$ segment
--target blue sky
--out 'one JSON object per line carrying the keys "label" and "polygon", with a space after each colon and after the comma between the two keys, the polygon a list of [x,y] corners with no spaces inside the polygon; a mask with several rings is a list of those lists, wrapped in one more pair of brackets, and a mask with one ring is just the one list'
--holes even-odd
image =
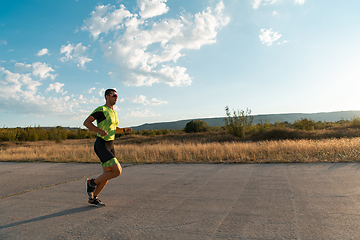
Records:
{"label": "blue sky", "polygon": [[188,119],[225,116],[225,105],[234,110],[250,108],[253,114],[306,113],[359,110],[360,60],[359,1],[291,0],[141,0],[134,1],[74,0],[51,1],[43,0],[23,1],[15,0],[0,2],[0,127],[50,126],[79,127],[95,107],[104,104],[103,91],[108,88],[116,88],[120,97],[116,106],[121,127],[141,125],[145,123],[162,122]]}

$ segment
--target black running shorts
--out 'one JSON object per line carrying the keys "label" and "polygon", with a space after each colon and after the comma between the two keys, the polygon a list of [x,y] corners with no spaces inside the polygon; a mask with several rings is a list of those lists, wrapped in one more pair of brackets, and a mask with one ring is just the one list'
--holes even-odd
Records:
{"label": "black running shorts", "polygon": [[97,137],[97,138],[94,145],[94,149],[96,154],[99,158],[102,164],[102,166],[108,167],[119,162],[117,160],[115,157],[114,141],[113,140],[109,141],[106,141],[100,137]]}

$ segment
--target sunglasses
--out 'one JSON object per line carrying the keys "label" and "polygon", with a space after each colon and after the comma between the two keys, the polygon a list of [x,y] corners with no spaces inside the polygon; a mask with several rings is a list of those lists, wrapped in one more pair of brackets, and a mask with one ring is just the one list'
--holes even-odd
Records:
{"label": "sunglasses", "polygon": [[116,94],[110,94],[109,96],[117,98],[119,96]]}

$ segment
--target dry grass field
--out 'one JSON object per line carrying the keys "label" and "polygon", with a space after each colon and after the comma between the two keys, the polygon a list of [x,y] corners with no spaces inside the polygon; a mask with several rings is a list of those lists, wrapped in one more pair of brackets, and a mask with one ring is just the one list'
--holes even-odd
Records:
{"label": "dry grass field", "polygon": [[[131,135],[123,136],[115,140],[115,144],[116,156],[120,162],[137,164],[146,163],[279,163],[302,162],[358,162],[360,157],[360,137],[305,140],[296,140],[250,141],[238,141],[233,137],[222,132],[211,132],[209,133],[187,134],[172,134],[154,137]],[[12,161],[33,162],[37,161],[48,162],[72,162],[95,163],[99,161],[93,150],[94,139],[86,139],[82,140],[66,140],[61,143],[56,143],[52,141],[22,142],[4,142],[0,143],[0,161]]]}

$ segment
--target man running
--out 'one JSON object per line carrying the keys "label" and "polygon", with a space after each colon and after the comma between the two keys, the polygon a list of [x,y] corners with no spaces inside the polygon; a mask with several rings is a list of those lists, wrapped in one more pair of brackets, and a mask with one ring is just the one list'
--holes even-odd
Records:
{"label": "man running", "polygon": [[[118,128],[119,121],[116,112],[113,107],[116,104],[118,96],[115,89],[106,89],[105,94],[106,104],[98,107],[90,114],[84,122],[84,125],[90,130],[98,133],[94,146],[95,152],[99,158],[103,169],[103,173],[95,179],[86,179],[86,191],[89,198],[88,204],[94,206],[106,206],[98,198],[98,196],[110,179],[117,177],[122,173],[122,169],[118,161],[115,156],[114,144],[115,134],[118,133],[129,133],[133,130],[130,128]],[[92,123],[97,119],[97,127]]]}

